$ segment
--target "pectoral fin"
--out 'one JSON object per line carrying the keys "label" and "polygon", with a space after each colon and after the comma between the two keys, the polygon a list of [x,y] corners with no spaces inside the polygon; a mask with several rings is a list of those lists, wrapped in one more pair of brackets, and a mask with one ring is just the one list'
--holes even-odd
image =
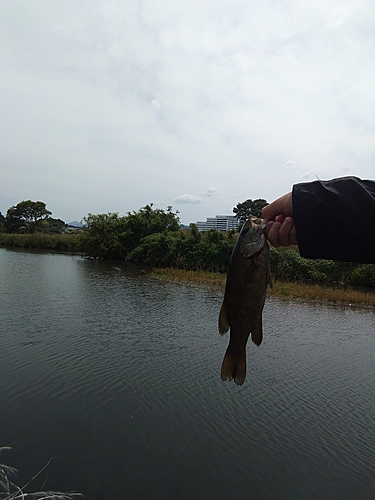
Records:
{"label": "pectoral fin", "polygon": [[229,330],[230,326],[227,317],[226,307],[225,298],[224,300],[220,311],[218,325],[220,334],[223,335]]}
{"label": "pectoral fin", "polygon": [[261,344],[263,336],[262,329],[262,316],[260,316],[257,324],[251,333],[252,342],[258,346]]}

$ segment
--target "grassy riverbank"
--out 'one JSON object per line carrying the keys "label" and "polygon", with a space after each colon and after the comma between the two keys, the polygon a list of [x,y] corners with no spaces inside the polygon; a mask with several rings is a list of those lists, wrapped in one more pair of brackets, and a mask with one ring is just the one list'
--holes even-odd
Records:
{"label": "grassy riverbank", "polygon": [[[340,304],[350,304],[354,306],[375,308],[375,293],[358,291],[348,285],[365,285],[374,290],[375,269],[374,265],[359,265],[336,263],[332,261],[302,259],[296,250],[287,250],[281,251],[271,248],[271,273],[276,278],[273,289],[269,289],[269,295],[281,297]],[[26,234],[8,234],[0,233],[0,246],[12,248],[25,248],[49,250],[88,255],[85,243],[80,234],[46,234],[42,233]],[[153,275],[163,279],[197,285],[224,288],[226,277],[223,273],[198,270],[192,270],[163,267],[156,267],[169,265],[158,257],[155,262],[147,255],[137,261],[149,264],[153,267]],[[151,256],[157,251],[164,256],[168,255],[169,247],[164,245],[160,238],[165,238],[164,233],[153,235],[156,245]],[[195,267],[201,266],[193,259],[194,253],[188,246],[180,256],[180,261],[183,256]],[[207,254],[197,252],[197,255],[206,255],[204,260],[211,262],[216,251],[219,247],[212,243]],[[345,283],[347,287],[337,287],[335,283]],[[228,246],[230,252],[234,242]],[[220,239],[219,243],[227,240],[221,240],[215,232],[216,237]],[[329,283],[333,284],[330,288],[325,285]],[[228,262],[230,254],[225,257]],[[142,242],[150,241],[149,237]],[[224,263],[224,253],[222,259]]]}
{"label": "grassy riverbank", "polygon": [[28,234],[0,233],[0,246],[11,248],[22,248],[44,250],[51,250],[70,253],[72,252],[83,253],[83,247],[78,233],[67,234],[49,233],[37,233]]}
{"label": "grassy riverbank", "polygon": [[[375,294],[360,291],[348,288],[343,289],[339,288],[327,288],[319,285],[315,285],[293,282],[274,281],[272,289],[268,287],[268,295],[277,297],[298,299],[308,301],[318,301],[323,303],[338,304],[369,308],[375,308]],[[162,269],[152,269],[152,275],[164,280],[209,287],[220,288],[224,290],[226,278],[225,274],[211,272],[197,271],[188,271],[177,269],[162,268]]]}

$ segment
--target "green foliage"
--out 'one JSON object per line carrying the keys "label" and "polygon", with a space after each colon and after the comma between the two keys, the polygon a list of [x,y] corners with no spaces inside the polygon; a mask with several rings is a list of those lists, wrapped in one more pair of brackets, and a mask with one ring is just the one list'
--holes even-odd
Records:
{"label": "green foliage", "polygon": [[165,231],[177,231],[181,225],[177,213],[172,212],[172,207],[169,206],[166,211],[159,209],[153,209],[153,203],[142,208],[137,212],[133,211],[132,213],[129,212],[125,218],[127,234],[125,245],[128,251],[130,251],[135,248],[141,239],[149,235]]}
{"label": "green foliage", "polygon": [[340,262],[322,259],[308,259],[302,258],[297,250],[292,249],[278,250],[272,247],[270,248],[271,274],[275,280],[310,283],[336,286],[349,285],[362,286],[371,288],[375,288],[375,264],[361,264]]}
{"label": "green foliage", "polygon": [[21,232],[28,233],[33,233],[38,229],[43,229],[43,224],[52,212],[46,209],[46,204],[40,201],[35,201],[27,200],[21,202],[16,205],[9,208],[7,212],[4,225],[8,233],[17,233]]}
{"label": "green foliage", "polygon": [[120,216],[116,213],[99,214],[95,215],[90,213],[84,219],[86,227],[84,231],[79,235],[84,252],[89,256],[95,258],[109,258],[107,259],[124,258],[126,255],[126,249],[124,245],[128,236],[128,231],[126,227],[125,218]]}
{"label": "green foliage", "polygon": [[199,232],[197,224],[193,223],[190,224],[191,232],[191,237],[197,242],[201,241],[202,234]]}
{"label": "green foliage", "polygon": [[65,231],[67,227],[67,225],[63,220],[50,217],[48,217],[45,221],[45,226],[44,230],[45,232],[54,233],[61,233]]}
{"label": "green foliage", "polygon": [[292,249],[280,250],[270,247],[271,265],[271,273],[275,279],[289,281],[296,281],[320,283],[334,280],[340,277],[339,269],[337,263],[333,261],[320,259],[315,260],[302,258],[299,254],[297,250]]}
{"label": "green foliage", "polygon": [[362,286],[364,287],[375,288],[375,264],[361,264],[356,267],[350,274],[350,282],[354,285]]}
{"label": "green foliage", "polygon": [[87,255],[94,258],[109,258],[107,259],[125,258],[139,243],[143,238],[157,233],[175,231],[179,230],[179,220],[176,214],[172,212],[172,207],[168,207],[166,211],[159,209],[153,209],[151,204],[142,208],[137,212],[128,213],[127,216],[120,217],[117,213],[99,214],[97,215],[89,214],[84,219],[86,226],[84,231],[80,236],[83,246]]}
{"label": "green foliage", "polygon": [[225,272],[228,264],[233,246],[231,242],[228,242],[228,239],[224,237],[224,233],[212,229],[205,233],[200,241],[195,240],[192,236],[188,236],[180,254],[180,267],[187,270],[200,270]]}
{"label": "green foliage", "polygon": [[172,233],[164,232],[149,235],[142,239],[139,244],[128,256],[128,260],[145,263],[150,265],[153,267],[176,267],[176,257],[178,254],[179,240],[180,238]]}
{"label": "green foliage", "polygon": [[169,267],[190,270],[200,270],[225,272],[228,264],[233,247],[233,241],[232,234],[228,235],[216,230],[210,230],[202,237],[193,232],[186,234],[182,231],[166,233],[166,232],[154,234],[142,239],[137,247],[129,254],[128,259],[149,264],[154,267]]}
{"label": "green foliage", "polygon": [[249,216],[252,215],[258,217],[262,217],[261,209],[269,203],[264,199],[259,199],[253,200],[249,199],[241,203],[239,203],[232,209],[241,224],[245,223]]}

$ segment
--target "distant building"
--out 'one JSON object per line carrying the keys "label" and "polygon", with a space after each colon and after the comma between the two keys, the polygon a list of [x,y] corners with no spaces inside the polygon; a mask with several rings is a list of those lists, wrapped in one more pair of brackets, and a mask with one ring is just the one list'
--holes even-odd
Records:
{"label": "distant building", "polygon": [[199,231],[207,231],[211,229],[215,229],[219,231],[237,230],[239,223],[238,219],[234,216],[222,215],[217,215],[214,217],[207,217],[206,222],[201,221],[197,221],[196,224]]}

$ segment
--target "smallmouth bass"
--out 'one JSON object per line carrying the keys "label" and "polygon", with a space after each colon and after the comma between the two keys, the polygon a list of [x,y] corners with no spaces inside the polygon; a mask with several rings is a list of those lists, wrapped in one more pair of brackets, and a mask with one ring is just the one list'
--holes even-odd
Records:
{"label": "smallmouth bass", "polygon": [[252,340],[258,347],[261,343],[263,338],[262,325],[262,313],[266,296],[267,285],[272,286],[270,271],[270,255],[269,248],[265,234],[266,221],[251,215],[242,228],[232,253],[228,268],[224,298],[219,317],[219,332],[224,335],[230,328],[230,341],[223,360],[221,371],[222,380],[234,380],[236,384],[242,385],[246,377],[246,346],[250,333]]}

